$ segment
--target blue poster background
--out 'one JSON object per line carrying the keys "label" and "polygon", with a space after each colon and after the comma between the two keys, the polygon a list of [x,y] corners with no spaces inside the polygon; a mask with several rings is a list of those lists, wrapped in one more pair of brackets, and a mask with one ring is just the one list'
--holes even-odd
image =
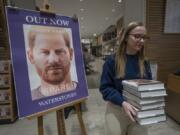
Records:
{"label": "blue poster background", "polygon": [[[62,106],[66,104],[75,102],[85,98],[88,96],[88,92],[85,75],[83,61],[82,50],[80,45],[79,22],[70,17],[57,15],[55,14],[41,13],[37,11],[33,11],[10,7],[6,7],[6,11],[8,27],[10,45],[11,49],[11,56],[13,68],[15,87],[17,101],[18,107],[18,114],[20,118],[35,115],[38,113],[44,112],[51,109]],[[29,74],[28,73],[28,66],[26,56],[25,40],[24,38],[23,25],[35,25],[48,26],[55,27],[70,28],[72,32],[72,39],[74,51],[74,56],[77,75],[78,84],[77,85],[76,90],[71,91],[44,98],[37,100],[32,100],[31,94]],[[69,22],[67,26],[61,23],[62,20]]]}

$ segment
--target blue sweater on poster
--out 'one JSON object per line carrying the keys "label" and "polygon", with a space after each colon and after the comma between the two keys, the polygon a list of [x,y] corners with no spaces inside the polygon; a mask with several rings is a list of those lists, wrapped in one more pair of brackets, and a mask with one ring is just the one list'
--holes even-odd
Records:
{"label": "blue sweater on poster", "polygon": [[[121,106],[124,99],[122,95],[123,88],[122,81],[123,80],[134,79],[138,79],[140,78],[138,60],[138,56],[136,55],[126,55],[127,60],[126,61],[126,66],[125,77],[123,78],[118,78],[116,73],[115,66],[115,55],[111,56],[106,60],[106,61],[103,66],[103,68],[100,85],[100,92],[102,93],[103,97],[104,100],[109,101],[110,101],[115,104]],[[147,79],[152,79],[152,73],[151,75],[150,65],[148,61],[146,61],[144,62],[145,68],[145,76],[142,78]]]}

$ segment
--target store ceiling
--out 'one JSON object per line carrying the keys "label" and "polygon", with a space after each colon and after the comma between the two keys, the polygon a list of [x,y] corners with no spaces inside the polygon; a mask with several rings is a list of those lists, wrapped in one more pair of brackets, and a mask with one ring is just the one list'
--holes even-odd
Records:
{"label": "store ceiling", "polygon": [[[118,0],[48,0],[49,3],[52,11],[62,15],[68,16],[72,16],[75,14],[76,14],[78,18],[80,23],[80,27],[81,37],[84,38],[89,38],[94,36],[92,35],[96,33],[98,35],[104,31],[105,31],[105,29],[111,25],[116,24],[116,22],[122,15],[122,2],[118,2]],[[42,7],[43,3],[43,0],[36,0],[36,5],[40,7]]]}

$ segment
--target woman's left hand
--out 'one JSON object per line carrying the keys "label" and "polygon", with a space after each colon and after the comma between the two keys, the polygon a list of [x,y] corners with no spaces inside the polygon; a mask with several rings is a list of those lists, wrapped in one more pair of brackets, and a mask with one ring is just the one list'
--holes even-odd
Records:
{"label": "woman's left hand", "polygon": [[129,117],[133,122],[135,121],[134,117],[136,116],[138,109],[129,103],[125,101],[122,103],[122,106],[124,110]]}

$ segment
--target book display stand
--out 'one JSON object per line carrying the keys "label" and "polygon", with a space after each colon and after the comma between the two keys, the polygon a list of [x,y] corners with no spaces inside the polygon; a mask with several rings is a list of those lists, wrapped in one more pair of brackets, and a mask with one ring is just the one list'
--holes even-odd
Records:
{"label": "book display stand", "polygon": [[[64,120],[64,114],[63,107],[62,109],[56,110],[56,117],[57,123],[58,135],[66,135],[66,128]],[[77,115],[81,130],[81,134],[83,135],[87,135],[86,129],[83,121],[81,109],[81,104],[79,104],[83,101],[78,102],[80,103],[74,103],[73,106],[75,106],[76,113]],[[38,135],[44,135],[43,119],[43,115],[39,116],[37,116],[38,133]]]}
{"label": "book display stand", "polygon": [[[44,131],[43,118],[48,112],[56,111],[57,128],[58,134],[59,135],[66,135],[66,128],[64,120],[64,108],[71,106],[74,106],[75,108],[78,119],[81,129],[81,133],[82,135],[86,135],[87,134],[85,128],[85,127],[82,116],[81,108],[81,104],[85,99],[86,98],[82,97],[75,101],[72,101],[66,104],[62,104],[62,106],[57,106],[59,107],[47,109],[39,113],[35,113],[32,115],[27,117],[28,119],[35,118],[37,119],[38,135],[44,135]],[[10,89],[10,86],[14,86],[13,84],[12,77],[10,63],[12,62],[9,62],[7,69],[8,72],[7,73],[3,72],[6,71],[6,65],[4,62],[3,65],[4,65],[2,69],[0,69],[1,70],[3,75],[0,76],[1,77],[0,81],[0,88],[2,88],[3,88],[2,93],[5,95],[5,96],[0,96],[0,98],[5,99],[5,100],[9,98],[12,103],[16,104],[14,103],[16,102],[11,100],[15,100],[15,97],[10,96],[10,97],[6,96],[7,95],[9,94],[4,93],[4,89],[5,87],[7,92]],[[37,7],[35,8],[40,11],[40,14],[45,14],[55,15],[55,13],[51,12],[50,7],[48,0],[44,0],[42,9]],[[13,114],[13,110],[12,112],[8,111],[13,109],[12,108],[11,106],[9,110],[7,107],[4,107],[4,108],[2,112],[0,107],[0,115],[1,113],[4,117],[5,114],[10,115],[8,114]],[[71,18],[73,18],[73,21],[77,21],[77,17],[75,15]],[[5,6],[2,6],[3,8],[2,8],[4,12],[4,7]],[[21,119],[21,116],[19,112],[19,116]],[[4,3],[3,2],[3,0],[2,1],[0,0],[0,2]],[[12,119],[15,118],[14,115]],[[10,11],[14,11],[16,10],[12,10]],[[26,117],[25,114],[24,117]],[[6,22],[5,25],[6,27]],[[16,80],[15,81],[17,84]],[[11,103],[9,104],[12,105]],[[20,110],[19,107],[18,109]],[[7,117],[10,118],[12,117]],[[2,67],[1,65],[0,67]],[[9,87],[7,87],[8,85]],[[12,52],[12,49],[11,50]],[[19,74],[18,75],[19,77]],[[2,77],[3,76],[3,79]],[[16,87],[17,89],[17,86]],[[1,89],[0,90],[1,92]]]}
{"label": "book display stand", "polygon": [[[64,118],[64,108],[66,107],[62,107],[62,109],[56,110],[56,116],[58,132],[58,135],[66,135],[66,128],[64,120],[65,116]],[[87,134],[83,120],[82,116],[81,107],[81,102],[84,102],[81,100],[80,99],[79,103],[73,103],[71,106],[73,105],[75,108],[79,123],[80,124],[81,132],[82,135],[87,135]],[[43,4],[43,8],[42,9],[38,7],[36,7],[36,10],[39,10],[42,14],[45,13],[53,14],[50,10],[50,5],[48,1],[49,0],[44,0]],[[38,133],[38,135],[44,135],[43,120],[43,115],[39,116],[37,116]],[[74,15],[73,16],[74,21],[76,21],[78,16]]]}

